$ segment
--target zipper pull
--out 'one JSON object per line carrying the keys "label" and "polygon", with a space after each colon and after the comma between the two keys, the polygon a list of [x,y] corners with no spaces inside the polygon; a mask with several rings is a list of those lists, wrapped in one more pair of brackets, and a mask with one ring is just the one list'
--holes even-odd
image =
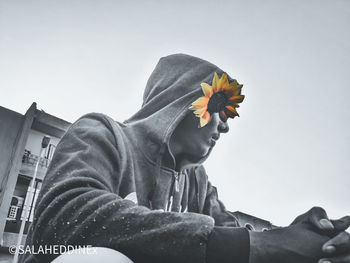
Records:
{"label": "zipper pull", "polygon": [[171,196],[168,202],[167,208],[168,209],[166,210],[170,212],[172,209],[173,200],[173,196]]}
{"label": "zipper pull", "polygon": [[175,176],[175,191],[178,192],[179,192],[179,176],[177,172],[174,176]]}

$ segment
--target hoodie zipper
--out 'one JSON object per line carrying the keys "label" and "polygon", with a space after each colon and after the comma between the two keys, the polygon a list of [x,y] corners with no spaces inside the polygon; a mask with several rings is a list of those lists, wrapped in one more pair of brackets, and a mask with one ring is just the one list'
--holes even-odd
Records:
{"label": "hoodie zipper", "polygon": [[179,192],[179,173],[177,172],[174,173],[175,180],[174,185],[175,183],[175,192]]}
{"label": "hoodie zipper", "polygon": [[167,205],[165,211],[171,211],[173,202],[174,194],[174,189],[175,187],[175,192],[178,193],[179,191],[179,174],[178,172],[174,172],[174,182],[172,190],[172,193],[169,199],[168,200]]}

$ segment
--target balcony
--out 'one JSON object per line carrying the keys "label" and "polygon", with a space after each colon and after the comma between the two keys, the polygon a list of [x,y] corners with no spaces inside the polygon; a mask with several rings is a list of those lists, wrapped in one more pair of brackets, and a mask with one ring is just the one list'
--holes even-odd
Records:
{"label": "balcony", "polygon": [[[22,164],[20,170],[20,174],[30,177],[33,177],[34,171],[39,158],[39,156],[31,153],[27,150],[26,149],[22,158]],[[50,162],[50,160],[46,158],[41,158],[39,164],[38,168],[37,179],[43,180]]]}

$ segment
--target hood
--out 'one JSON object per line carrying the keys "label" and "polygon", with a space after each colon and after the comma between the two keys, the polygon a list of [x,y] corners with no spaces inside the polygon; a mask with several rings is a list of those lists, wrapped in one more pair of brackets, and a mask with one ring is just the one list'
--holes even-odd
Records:
{"label": "hood", "polygon": [[[143,97],[143,103],[141,109],[123,123],[132,129],[137,138],[138,149],[143,152],[146,157],[159,167],[167,167],[171,169],[175,169],[176,165],[174,157],[170,151],[169,144],[170,137],[177,126],[190,110],[191,103],[203,95],[202,89],[200,85],[203,82],[211,83],[215,71],[220,75],[225,72],[209,62],[193,56],[182,54],[176,54],[161,58],[149,79],[146,86]],[[201,160],[196,164],[202,163],[207,156]],[[228,75],[228,80],[232,80]]]}

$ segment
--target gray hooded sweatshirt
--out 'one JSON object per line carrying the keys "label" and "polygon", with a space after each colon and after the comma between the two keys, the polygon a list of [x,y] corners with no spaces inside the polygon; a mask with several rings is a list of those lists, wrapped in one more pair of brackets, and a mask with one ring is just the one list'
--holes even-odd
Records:
{"label": "gray hooded sweatshirt", "polygon": [[[211,185],[202,163],[207,156],[190,167],[180,171],[175,171],[176,163],[169,149],[169,140],[174,130],[187,113],[192,102],[203,95],[200,82],[211,83],[215,71],[220,75],[224,72],[211,63],[192,56],[178,54],[161,58],[149,79],[144,93],[142,108],[133,116],[123,123],[115,121],[106,115],[94,113],[83,116],[73,124],[59,142],[43,183],[35,212],[35,216],[28,235],[27,244],[36,247],[43,245],[88,245],[112,248],[123,253],[136,263],[150,262],[205,263],[218,262],[247,263],[249,259],[249,234],[245,228],[240,227],[236,219],[218,199],[216,188]],[[28,255],[23,256],[24,262],[51,262],[57,255],[47,254]]]}

